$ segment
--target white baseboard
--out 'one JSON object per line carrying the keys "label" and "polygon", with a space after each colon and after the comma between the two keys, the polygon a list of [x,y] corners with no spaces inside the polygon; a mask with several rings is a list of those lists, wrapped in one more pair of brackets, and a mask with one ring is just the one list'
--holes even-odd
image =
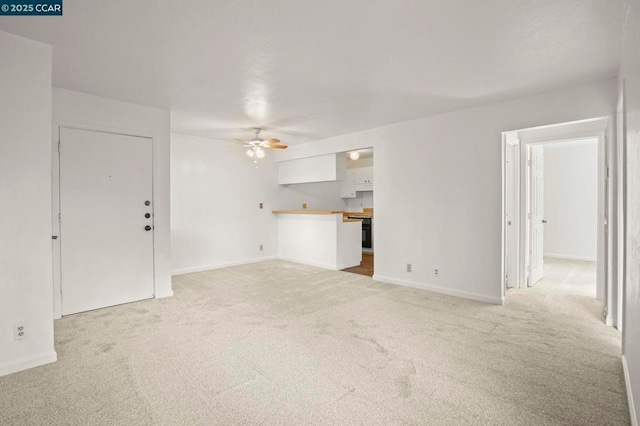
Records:
{"label": "white baseboard", "polygon": [[627,395],[630,414],[631,422],[632,426],[638,426],[638,421],[636,412],[634,402],[630,380],[630,377],[628,369],[627,359],[625,355],[622,355],[622,362],[624,374]]}
{"label": "white baseboard", "polygon": [[0,365],[0,376],[2,376],[14,373],[20,371],[55,362],[57,359],[57,354],[54,350],[53,352],[47,354],[21,359],[14,361],[6,362]]}
{"label": "white baseboard", "polygon": [[373,280],[391,284],[415,288],[434,292],[463,298],[488,303],[502,305],[504,302],[504,298],[500,297],[493,297],[469,292],[436,286],[428,284],[376,275],[374,275]]}
{"label": "white baseboard", "polygon": [[204,271],[229,267],[261,262],[266,261],[274,260],[279,259],[275,256],[269,256],[263,257],[250,259],[246,259],[238,261],[227,262],[210,265],[187,268],[178,269],[171,272],[172,276]]}
{"label": "white baseboard", "polygon": [[545,253],[542,257],[564,260],[572,260],[583,261],[596,262],[597,260],[596,258],[567,255],[553,254],[549,254]]}
{"label": "white baseboard", "polygon": [[296,263],[327,269],[333,270],[337,270],[341,269],[338,266],[334,265],[326,264],[318,262],[312,262],[293,258],[284,256],[278,256],[277,259],[286,261]]}
{"label": "white baseboard", "polygon": [[338,270],[342,270],[344,269],[356,267],[361,265],[361,262],[357,262],[359,263],[352,264],[348,264],[338,265],[339,266],[335,269]]}

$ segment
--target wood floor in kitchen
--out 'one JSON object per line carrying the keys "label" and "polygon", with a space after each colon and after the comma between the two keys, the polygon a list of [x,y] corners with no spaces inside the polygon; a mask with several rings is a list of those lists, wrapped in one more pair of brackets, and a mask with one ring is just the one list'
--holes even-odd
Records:
{"label": "wood floor in kitchen", "polygon": [[363,253],[362,257],[362,261],[360,265],[361,266],[357,266],[345,269],[342,271],[358,274],[372,277],[374,272],[374,255],[370,253]]}

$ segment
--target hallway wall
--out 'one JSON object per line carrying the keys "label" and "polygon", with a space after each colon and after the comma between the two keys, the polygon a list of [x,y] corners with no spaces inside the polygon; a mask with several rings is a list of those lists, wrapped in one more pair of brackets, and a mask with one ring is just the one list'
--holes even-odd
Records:
{"label": "hallway wall", "polygon": [[627,177],[626,196],[627,200],[626,213],[626,268],[624,304],[623,351],[632,416],[639,417],[640,403],[640,49],[640,0],[631,0],[624,42],[620,79],[624,82],[625,92],[624,96],[626,112],[625,116],[626,126],[626,169]]}

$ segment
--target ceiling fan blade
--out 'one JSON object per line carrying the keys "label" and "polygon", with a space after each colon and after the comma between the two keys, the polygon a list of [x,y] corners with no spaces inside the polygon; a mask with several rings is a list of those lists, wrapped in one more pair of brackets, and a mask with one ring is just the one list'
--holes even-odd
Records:
{"label": "ceiling fan blade", "polygon": [[237,143],[246,144],[248,144],[248,142],[244,140],[240,139],[234,139],[233,141]]}
{"label": "ceiling fan blade", "polygon": [[287,149],[288,147],[288,145],[284,144],[274,144],[267,146],[268,148],[275,149]]}
{"label": "ceiling fan blade", "polygon": [[275,145],[280,144],[280,140],[275,138],[271,138],[262,142],[262,145],[265,146],[270,147],[273,145]]}

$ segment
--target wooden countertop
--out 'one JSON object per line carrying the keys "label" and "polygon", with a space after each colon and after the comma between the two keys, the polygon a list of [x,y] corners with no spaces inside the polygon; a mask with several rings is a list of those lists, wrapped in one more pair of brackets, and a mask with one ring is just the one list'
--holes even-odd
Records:
{"label": "wooden countertop", "polygon": [[364,208],[363,211],[359,212],[344,212],[342,213],[346,216],[360,217],[367,218],[373,218],[373,208]]}
{"label": "wooden countertop", "polygon": [[271,213],[278,214],[313,214],[322,215],[339,214],[343,214],[343,222],[360,222],[363,220],[360,218],[347,218],[346,212],[342,211],[324,210],[313,210],[304,209],[300,210],[275,210]]}

